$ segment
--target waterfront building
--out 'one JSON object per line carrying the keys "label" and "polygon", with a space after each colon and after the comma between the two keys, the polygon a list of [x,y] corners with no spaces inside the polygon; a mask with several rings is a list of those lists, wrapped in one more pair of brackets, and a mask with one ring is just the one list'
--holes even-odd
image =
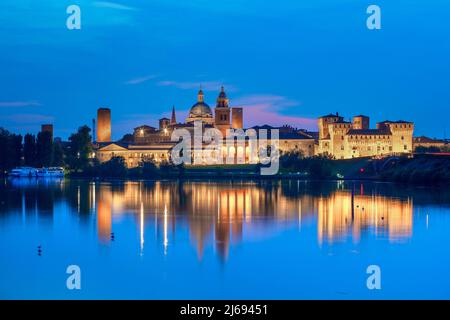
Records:
{"label": "waterfront building", "polygon": [[442,149],[446,148],[450,148],[450,144],[448,140],[435,139],[424,136],[419,136],[421,137],[414,137],[413,142],[413,146],[415,151],[418,147],[430,148],[430,147]]}
{"label": "waterfront building", "polygon": [[[170,157],[170,152],[177,142],[171,142],[171,134],[176,129],[186,129],[193,136],[196,120],[201,122],[202,131],[216,127],[225,137],[228,129],[244,129],[244,110],[240,107],[230,107],[228,98],[223,86],[216,100],[216,106],[213,112],[210,106],[205,102],[203,90],[199,90],[196,103],[190,108],[189,115],[184,123],[177,123],[175,107],[172,107],[171,119],[165,118],[159,119],[159,127],[157,128],[144,124],[135,128],[130,139],[113,142],[110,141],[110,119],[111,115],[110,110],[99,109],[98,116],[98,138],[95,155],[101,162],[106,161],[116,156],[120,156],[124,158],[128,167],[137,167],[142,161],[149,160],[157,162],[169,161]],[[257,130],[262,129],[280,129],[279,148],[283,151],[299,150],[306,156],[314,156],[314,138],[305,131],[286,126],[278,128],[267,126],[252,127]],[[235,145],[229,146],[224,145],[222,149],[223,163],[229,158],[235,159],[232,163],[237,163],[237,155],[245,154],[245,163],[250,163],[250,158],[248,142],[246,142],[244,147]],[[192,155],[201,159],[205,150],[192,150]],[[204,161],[199,161],[194,164],[204,164]],[[269,138],[266,143],[271,143]]]}
{"label": "waterfront building", "polygon": [[413,139],[414,123],[405,121],[385,121],[377,123],[376,129],[371,129],[369,125],[370,121],[369,117],[361,115],[354,117],[352,122],[346,121],[337,113],[320,117],[318,121],[319,133],[316,154],[329,155],[336,159],[348,159],[362,157],[380,157],[397,154],[411,154],[413,151]]}
{"label": "waterfront building", "polygon": [[[256,131],[259,141],[267,139],[266,144],[271,145],[270,133],[272,129],[279,129],[278,147],[281,153],[292,152],[298,152],[307,157],[318,155],[328,155],[336,159],[348,159],[362,157],[379,157],[396,154],[411,154],[413,150],[413,139],[414,123],[405,121],[384,121],[377,124],[376,129],[370,129],[370,120],[368,116],[360,115],[354,117],[352,122],[344,121],[343,117],[336,113],[318,118],[318,132],[311,132],[286,125],[281,127],[274,127],[265,125],[248,128]],[[202,132],[214,128],[220,131],[225,138],[228,129],[244,129],[244,110],[240,107],[230,107],[230,103],[223,86],[216,100],[216,105],[213,112],[211,107],[205,101],[204,92],[200,89],[197,95],[197,101],[190,109],[189,114],[184,123],[177,123],[175,107],[172,107],[171,118],[160,118],[158,128],[144,124],[135,128],[129,138],[114,142],[111,141],[111,111],[107,109],[98,109],[98,136],[95,155],[101,162],[106,161],[116,156],[120,156],[124,158],[128,167],[136,167],[146,160],[158,162],[170,161],[170,151],[179,142],[171,142],[171,135],[175,129],[185,129],[194,137],[195,123],[200,123]],[[223,145],[222,149],[223,163],[228,159],[235,159],[230,163],[237,163],[238,156],[244,155],[243,163],[255,163],[251,157],[248,140],[244,145]],[[203,159],[205,154],[205,143],[199,150],[195,149],[192,141],[192,152],[194,164],[199,165],[206,164]],[[260,135],[260,131],[265,129],[269,135],[266,139]]]}

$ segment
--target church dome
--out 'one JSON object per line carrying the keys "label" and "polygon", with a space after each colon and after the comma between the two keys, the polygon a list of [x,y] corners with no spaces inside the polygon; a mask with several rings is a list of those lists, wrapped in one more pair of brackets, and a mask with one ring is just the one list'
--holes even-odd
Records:
{"label": "church dome", "polygon": [[206,103],[202,102],[198,102],[192,106],[190,110],[189,116],[193,118],[200,117],[212,117],[212,113],[211,109]]}
{"label": "church dome", "polygon": [[202,90],[200,89],[198,93],[198,101],[191,108],[189,114],[189,118],[212,118],[213,116],[211,109],[204,101],[204,95]]}

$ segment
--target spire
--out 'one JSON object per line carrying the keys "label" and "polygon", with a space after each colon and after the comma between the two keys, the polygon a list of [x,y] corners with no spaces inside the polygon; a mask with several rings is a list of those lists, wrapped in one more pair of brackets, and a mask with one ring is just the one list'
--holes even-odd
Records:
{"label": "spire", "polygon": [[176,123],[175,107],[173,105],[171,119],[170,123],[171,125],[175,125]]}
{"label": "spire", "polygon": [[228,99],[224,90],[224,86],[221,86],[221,90],[219,95],[217,99],[217,103],[216,106],[219,107],[228,107],[229,102]]}
{"label": "spire", "polygon": [[203,102],[204,100],[204,95],[202,90],[202,86],[200,84],[200,89],[198,93],[198,102]]}

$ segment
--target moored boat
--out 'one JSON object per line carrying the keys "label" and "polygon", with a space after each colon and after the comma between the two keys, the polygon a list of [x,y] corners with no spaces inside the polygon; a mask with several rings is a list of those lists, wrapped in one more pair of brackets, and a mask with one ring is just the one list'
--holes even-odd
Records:
{"label": "moored boat", "polygon": [[64,177],[64,169],[60,167],[51,167],[47,168],[42,168],[37,171],[37,176],[40,177]]}
{"label": "moored boat", "polygon": [[8,176],[15,177],[36,177],[37,175],[37,169],[30,167],[19,167],[12,169]]}

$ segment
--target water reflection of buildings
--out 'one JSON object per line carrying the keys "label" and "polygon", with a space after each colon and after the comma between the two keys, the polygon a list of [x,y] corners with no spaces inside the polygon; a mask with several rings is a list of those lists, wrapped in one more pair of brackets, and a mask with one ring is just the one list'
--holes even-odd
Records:
{"label": "water reflection of buildings", "polygon": [[413,205],[411,199],[403,200],[390,198],[374,195],[356,195],[352,192],[338,191],[327,197],[320,197],[318,200],[318,239],[321,244],[323,241],[332,242],[337,239],[343,239],[347,234],[352,234],[354,241],[359,241],[361,234],[360,232],[371,228],[376,235],[388,235],[389,240],[394,241],[410,237],[412,232],[413,212]]}
{"label": "water reflection of buildings", "polygon": [[190,241],[196,249],[198,257],[202,258],[207,247],[212,245],[216,253],[223,259],[227,259],[232,245],[254,236],[255,229],[259,235],[269,233],[274,228],[317,224],[317,235],[319,244],[343,241],[350,237],[356,242],[360,241],[363,234],[368,233],[394,241],[406,239],[412,236],[413,213],[413,200],[406,195],[396,198],[384,189],[379,191],[375,188],[357,188],[357,193],[351,185],[342,185],[322,184],[318,187],[313,184],[298,181],[224,182],[131,182],[119,183],[67,182],[53,185],[19,186],[2,190],[0,211],[22,210],[26,215],[35,212],[41,217],[47,217],[39,221],[52,221],[54,201],[65,201],[73,213],[78,214],[80,223],[91,221],[95,217],[99,242],[106,243],[110,242],[114,217],[130,217],[134,219],[139,240],[139,250],[143,255],[145,243],[154,236],[165,254],[170,254],[170,246],[175,239],[178,229],[183,230],[187,228]]}
{"label": "water reflection of buildings", "polygon": [[[356,194],[350,190],[333,190],[329,192],[314,194],[303,192],[298,188],[282,186],[278,183],[261,184],[249,183],[210,183],[206,182],[184,183],[166,183],[158,182],[147,184],[140,182],[130,182],[115,188],[108,184],[97,185],[98,236],[103,241],[108,241],[111,230],[111,214],[133,213],[136,217],[136,222],[139,227],[141,252],[144,246],[145,225],[154,225],[157,238],[162,244],[166,254],[177,224],[187,225],[191,241],[196,248],[200,260],[207,245],[212,244],[220,257],[227,259],[230,246],[242,241],[246,226],[269,228],[275,224],[301,224],[302,220],[317,221],[318,243],[342,241],[351,235],[355,242],[359,242],[362,232],[369,231],[377,236],[386,236],[391,242],[409,238],[412,234],[413,204],[410,198],[400,199],[365,193]],[[246,234],[251,237],[251,233]]]}

